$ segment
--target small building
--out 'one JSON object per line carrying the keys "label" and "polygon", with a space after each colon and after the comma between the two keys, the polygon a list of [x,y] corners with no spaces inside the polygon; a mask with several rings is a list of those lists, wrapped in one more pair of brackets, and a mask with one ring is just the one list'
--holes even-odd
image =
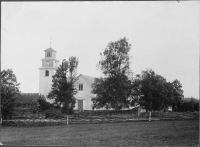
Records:
{"label": "small building", "polygon": [[172,106],[170,106],[172,105],[168,106],[168,111],[172,111]]}

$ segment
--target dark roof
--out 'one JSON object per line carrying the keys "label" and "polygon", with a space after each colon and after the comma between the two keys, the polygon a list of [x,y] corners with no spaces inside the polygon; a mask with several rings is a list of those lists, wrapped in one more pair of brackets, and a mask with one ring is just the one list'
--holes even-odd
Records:
{"label": "dark roof", "polygon": [[31,102],[33,99],[33,101],[37,101],[37,100],[39,97],[39,93],[21,93],[17,98],[17,100],[27,102]]}
{"label": "dark roof", "polygon": [[52,48],[51,47],[49,48],[43,51],[46,51],[44,52],[48,51],[52,51],[57,52]]}

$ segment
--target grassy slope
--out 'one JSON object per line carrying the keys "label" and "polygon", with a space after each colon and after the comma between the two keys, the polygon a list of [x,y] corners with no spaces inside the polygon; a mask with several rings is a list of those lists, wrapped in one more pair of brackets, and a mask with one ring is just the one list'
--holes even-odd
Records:
{"label": "grassy slope", "polygon": [[171,146],[197,146],[199,137],[199,120],[193,120],[191,121],[163,121],[141,122],[118,123],[96,124],[82,124],[78,125],[58,126],[34,127],[5,127],[1,128],[1,142],[6,145],[59,145],[92,146],[141,146],[151,146],[149,145],[164,146],[168,145]]}

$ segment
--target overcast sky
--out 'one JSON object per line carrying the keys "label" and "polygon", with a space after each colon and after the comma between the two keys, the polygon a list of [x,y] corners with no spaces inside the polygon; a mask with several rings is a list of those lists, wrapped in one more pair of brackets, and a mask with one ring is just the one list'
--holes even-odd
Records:
{"label": "overcast sky", "polygon": [[44,50],[50,47],[50,36],[52,39],[52,48],[57,51],[57,58],[60,62],[64,59],[68,59],[71,56],[79,57],[79,62],[78,73],[99,78],[102,75],[100,70],[95,67],[100,59],[100,52],[104,51],[109,42],[118,40],[121,38],[126,37],[132,45],[130,53],[131,58],[131,68],[134,74],[139,74],[142,70],[149,69],[154,70],[157,74],[161,75],[171,82],[176,79],[180,80],[183,87],[185,97],[192,97],[199,98],[199,64],[200,32],[200,2],[198,1],[162,1],[152,1],[148,2],[140,1],[134,2],[129,1],[125,2],[2,2],[1,9],[1,70],[6,69],[12,69],[17,77],[20,87],[21,92],[26,93],[39,93],[39,69],[42,65],[41,59],[44,58]]}

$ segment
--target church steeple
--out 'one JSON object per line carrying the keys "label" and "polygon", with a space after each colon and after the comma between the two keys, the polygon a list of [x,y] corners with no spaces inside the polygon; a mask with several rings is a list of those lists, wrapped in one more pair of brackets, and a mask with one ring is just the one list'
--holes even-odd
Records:
{"label": "church steeple", "polygon": [[[44,49],[45,55],[46,56],[42,59],[42,66],[40,69],[39,67],[40,73],[39,90],[39,93],[45,96],[47,96],[51,89],[52,81],[52,77],[55,73],[56,70],[58,66],[58,62],[59,62],[56,58],[56,53],[57,53],[50,45],[50,48],[49,48],[45,50]],[[51,44],[51,41],[50,42]]]}
{"label": "church steeple", "polygon": [[51,48],[49,48],[43,51],[45,51],[45,58],[42,59],[42,67],[52,67],[56,68],[59,61],[56,59],[56,53],[57,53],[54,49],[50,47]]}

